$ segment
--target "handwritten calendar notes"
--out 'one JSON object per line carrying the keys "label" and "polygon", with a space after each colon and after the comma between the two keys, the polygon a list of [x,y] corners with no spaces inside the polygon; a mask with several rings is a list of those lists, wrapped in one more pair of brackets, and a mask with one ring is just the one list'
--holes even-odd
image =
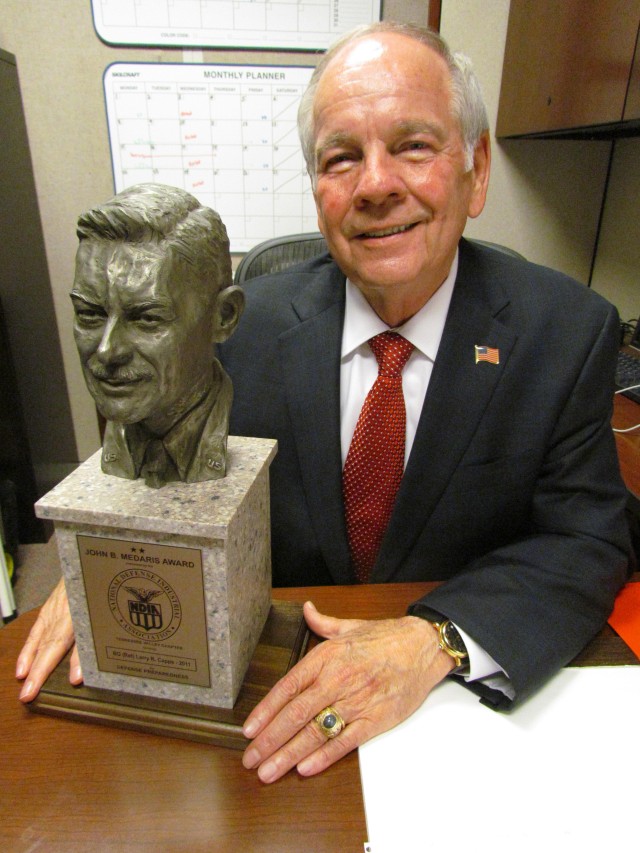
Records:
{"label": "handwritten calendar notes", "polygon": [[297,105],[313,71],[311,67],[115,63],[105,71],[104,84],[115,187],[117,192],[134,184],[150,181],[180,186],[220,213],[229,233],[232,251],[245,251],[262,240],[281,235],[317,229],[315,207],[298,140],[296,125]]}

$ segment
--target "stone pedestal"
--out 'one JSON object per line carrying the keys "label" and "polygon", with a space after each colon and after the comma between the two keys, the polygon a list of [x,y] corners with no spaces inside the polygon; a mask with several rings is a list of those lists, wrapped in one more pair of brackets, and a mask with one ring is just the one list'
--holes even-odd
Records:
{"label": "stone pedestal", "polygon": [[169,484],[157,490],[147,487],[143,480],[126,480],[101,473],[99,451],[36,504],[36,515],[53,521],[86,686],[231,709],[269,613],[271,598],[269,491],[268,469],[276,451],[276,441],[229,436],[227,477],[219,480],[193,484]]}

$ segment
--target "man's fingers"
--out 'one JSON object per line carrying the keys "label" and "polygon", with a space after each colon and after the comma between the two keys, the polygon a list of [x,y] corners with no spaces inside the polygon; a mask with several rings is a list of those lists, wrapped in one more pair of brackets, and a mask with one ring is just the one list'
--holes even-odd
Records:
{"label": "man's fingers", "polygon": [[27,675],[32,665],[35,658],[43,630],[43,625],[39,618],[32,627],[25,643],[17,659],[16,666],[16,678],[20,680],[24,679]]}
{"label": "man's fingers", "polygon": [[334,638],[349,632],[357,624],[358,620],[342,619],[325,615],[319,612],[311,601],[307,601],[303,607],[303,613],[308,626],[316,634],[326,639]]}
{"label": "man's fingers", "polygon": [[77,645],[74,644],[73,650],[70,659],[70,670],[69,677],[70,683],[77,685],[81,684],[83,680],[82,672],[80,664],[79,655]]}
{"label": "man's fingers", "polygon": [[[51,594],[41,609],[37,619],[18,657],[16,667],[16,678],[26,680],[20,694],[20,699],[24,702],[32,701],[49,675],[72,646],[74,642],[74,635],[68,603],[63,581],[61,580]],[[71,663],[70,678],[73,684],[82,679],[77,653]]]}
{"label": "man's fingers", "polygon": [[83,679],[77,647],[73,642],[73,633],[65,639],[53,640],[44,646],[41,645],[28,669],[28,677],[20,693],[19,699],[27,704],[35,698],[48,677],[73,643],[73,650],[70,658],[69,679],[70,683],[77,685],[81,684]]}
{"label": "man's fingers", "polygon": [[321,748],[313,752],[297,764],[297,769],[301,776],[311,776],[321,772],[369,739],[371,735],[361,721],[355,721],[353,724],[347,725],[339,735],[323,744]]}
{"label": "man's fingers", "polygon": [[[393,620],[366,621],[335,619],[321,615],[307,602],[304,615],[313,629],[328,636],[327,642],[318,645],[281,680],[248,717],[244,728],[245,736],[254,739],[247,748],[243,760],[245,767],[258,770],[259,778],[266,782],[274,781],[296,765],[301,775],[312,775],[321,771],[367,740],[401,722],[422,703],[434,685],[444,678],[451,667],[451,660],[439,649],[434,629],[423,620],[411,616]],[[343,716],[346,726],[336,737],[323,742],[324,735],[313,718],[326,707],[333,707]]]}
{"label": "man's fingers", "polygon": [[29,670],[27,679],[20,693],[19,699],[24,702],[29,702],[33,700],[50,674],[64,656],[73,642],[73,636],[71,636],[70,641],[54,640],[43,646],[41,645]]}
{"label": "man's fingers", "polygon": [[[246,719],[243,728],[244,735],[249,738],[254,738],[278,715],[280,711],[292,702],[311,685],[315,682],[321,668],[321,662],[317,653],[319,649],[315,648],[306,656],[281,679],[277,683],[253,710]],[[302,719],[300,725],[306,721]]]}
{"label": "man's fingers", "polygon": [[301,728],[295,736],[288,741],[279,749],[267,752],[267,758],[263,761],[260,753],[253,744],[248,748],[243,759],[243,765],[249,769],[258,769],[258,775],[262,782],[272,782],[284,775],[301,760],[320,747],[323,743],[324,739],[315,723],[311,721]]}
{"label": "man's fingers", "polygon": [[[275,685],[269,693],[253,710],[246,719],[243,730],[246,737],[254,738],[264,729],[286,705],[294,700],[316,682],[325,664],[326,652],[321,645],[315,648],[307,655]],[[309,626],[315,633],[328,639],[345,636],[362,624],[360,620],[347,620],[326,616],[320,613],[310,601],[304,604],[304,615]],[[315,697],[311,694],[308,698],[313,701]]]}
{"label": "man's fingers", "polygon": [[313,775],[323,770],[357,747],[366,737],[365,728],[357,721],[352,727],[347,724],[335,738],[328,738],[322,732],[315,719],[311,719],[295,736],[261,763],[256,751],[252,746],[248,748],[243,762],[247,768],[257,768],[258,777],[265,783],[275,782],[295,766],[303,775]]}

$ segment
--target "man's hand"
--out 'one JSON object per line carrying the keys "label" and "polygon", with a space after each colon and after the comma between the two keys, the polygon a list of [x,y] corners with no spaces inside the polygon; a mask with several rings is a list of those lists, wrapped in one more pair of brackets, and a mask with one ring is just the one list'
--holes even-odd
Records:
{"label": "man's hand", "polygon": [[[453,659],[438,648],[437,633],[427,621],[412,616],[381,621],[345,620],[321,615],[309,601],[304,605],[304,614],[310,629],[327,640],[316,647],[279,681],[247,718],[243,731],[252,741],[244,753],[243,764],[250,769],[256,769],[262,782],[274,782],[296,765],[300,775],[309,776],[320,772],[367,740],[404,720],[420,706],[430,691],[453,668]],[[328,740],[313,718],[328,706],[337,710],[347,725],[337,737]]]}
{"label": "man's hand", "polygon": [[[64,583],[62,578],[41,609],[37,619],[17,660],[15,676],[19,679],[27,679],[20,694],[20,700],[27,703],[34,699],[47,678],[74,643],[74,635]],[[74,646],[70,661],[70,682],[77,685],[83,681],[77,650]]]}

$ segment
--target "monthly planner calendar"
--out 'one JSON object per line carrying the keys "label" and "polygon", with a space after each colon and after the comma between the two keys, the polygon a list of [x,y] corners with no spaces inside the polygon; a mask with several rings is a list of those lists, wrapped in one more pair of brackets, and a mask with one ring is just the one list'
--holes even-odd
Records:
{"label": "monthly planner calendar", "polygon": [[336,37],[357,25],[379,20],[381,0],[91,0],[96,33],[107,43],[191,47],[228,47],[273,48],[311,50],[325,49]]}
{"label": "monthly planner calendar", "polygon": [[187,190],[221,215],[230,237],[232,251],[244,252],[263,240],[282,235],[318,230],[310,183],[299,146],[296,118],[299,101],[313,71],[311,67],[180,64],[114,63],[104,73],[104,87],[115,188],[117,193],[128,186],[149,181],[169,184]]}

